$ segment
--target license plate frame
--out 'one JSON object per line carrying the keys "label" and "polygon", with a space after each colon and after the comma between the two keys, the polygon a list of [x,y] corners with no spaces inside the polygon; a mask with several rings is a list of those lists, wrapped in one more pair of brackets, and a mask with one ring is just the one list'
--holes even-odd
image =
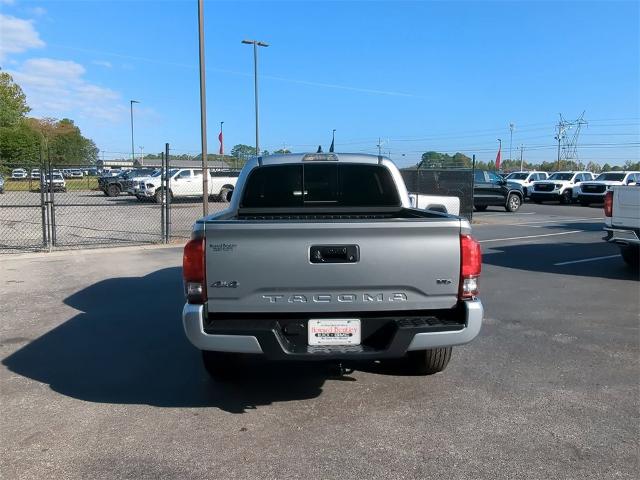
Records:
{"label": "license plate frame", "polygon": [[350,318],[331,318],[329,319],[309,319],[307,324],[308,338],[308,345],[313,346],[352,346],[361,344],[362,329],[360,319]]}

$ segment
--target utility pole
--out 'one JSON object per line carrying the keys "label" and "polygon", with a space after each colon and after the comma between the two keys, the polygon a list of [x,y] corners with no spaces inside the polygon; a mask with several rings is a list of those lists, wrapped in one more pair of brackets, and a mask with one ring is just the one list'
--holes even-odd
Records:
{"label": "utility pole", "polygon": [[204,9],[203,0],[198,0],[198,21],[199,43],[199,69],[200,91],[201,136],[202,173],[203,199],[203,216],[208,216],[208,181],[209,175],[208,168],[207,137],[206,110],[206,90],[205,67],[205,54],[204,31]]}
{"label": "utility pole", "polygon": [[512,147],[513,131],[515,127],[515,125],[514,123],[510,123],[509,125],[510,133],[510,138],[509,155],[509,159],[511,162],[512,158]]}
{"label": "utility pole", "polygon": [[141,103],[138,101],[134,100],[130,100],[130,106],[131,128],[131,147],[132,159],[132,163],[135,163],[135,156],[134,137],[134,125],[133,108],[133,104],[136,103]]}
{"label": "utility pole", "polygon": [[377,146],[378,150],[378,155],[380,158],[381,154],[381,146],[382,146],[381,142],[381,138],[379,137]]}
{"label": "utility pole", "polygon": [[254,85],[255,107],[255,135],[256,155],[260,157],[259,136],[259,112],[258,89],[258,71],[257,48],[258,46],[263,47],[268,47],[269,45],[267,43],[255,40],[242,40],[242,44],[249,44],[253,45],[254,63]]}
{"label": "utility pole", "polygon": [[523,151],[524,147],[521,143],[520,150],[520,171],[522,171],[524,170],[523,165]]}
{"label": "utility pole", "polygon": [[144,166],[144,146],[139,146],[140,152],[140,166]]}

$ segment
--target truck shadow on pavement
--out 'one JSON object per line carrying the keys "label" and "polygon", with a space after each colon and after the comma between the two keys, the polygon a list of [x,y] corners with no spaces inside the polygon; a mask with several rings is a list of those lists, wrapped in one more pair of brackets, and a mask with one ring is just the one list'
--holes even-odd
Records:
{"label": "truck shadow on pavement", "polygon": [[183,303],[181,269],[176,267],[161,270],[142,277],[114,278],[100,281],[66,298],[63,303],[82,312],[28,344],[1,362],[12,372],[49,385],[56,392],[85,401],[122,404],[144,404],[162,407],[216,407],[231,413],[242,413],[249,409],[278,402],[315,398],[321,394],[323,384],[330,376],[329,370],[321,365],[257,365],[245,382],[231,385],[214,383],[201,365],[200,354],[186,339],[181,322],[181,312]]}
{"label": "truck shadow on pavement", "polygon": [[[483,264],[527,271],[609,279],[630,280],[638,279],[638,272],[631,269],[619,255],[619,247],[604,242],[592,243],[579,243],[564,242],[551,245],[544,243],[519,244],[493,247],[489,244],[483,244]],[[556,265],[566,262],[571,262],[609,256],[615,257],[577,263],[570,263],[563,265]]]}

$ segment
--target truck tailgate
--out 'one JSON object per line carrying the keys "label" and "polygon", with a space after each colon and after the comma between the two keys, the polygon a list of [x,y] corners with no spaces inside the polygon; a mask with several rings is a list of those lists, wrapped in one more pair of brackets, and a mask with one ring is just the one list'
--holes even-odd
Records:
{"label": "truck tailgate", "polygon": [[[212,312],[340,312],[418,310],[451,308],[456,304],[460,271],[460,219],[389,219],[381,220],[320,222],[290,221],[248,221],[242,220],[212,221],[205,223],[208,310]],[[357,246],[359,257],[357,261],[337,263],[313,263],[310,258],[314,246]]]}
{"label": "truck tailgate", "polygon": [[614,187],[614,199],[612,225],[614,227],[623,227],[636,229],[640,228],[640,215],[637,213],[640,212],[640,186]]}

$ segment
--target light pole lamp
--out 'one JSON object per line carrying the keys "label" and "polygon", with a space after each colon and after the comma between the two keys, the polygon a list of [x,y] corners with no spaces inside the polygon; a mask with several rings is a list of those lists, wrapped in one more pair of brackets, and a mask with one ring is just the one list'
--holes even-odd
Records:
{"label": "light pole lamp", "polygon": [[257,47],[268,47],[269,45],[267,43],[255,40],[248,40],[244,39],[241,43],[246,44],[253,45],[254,63],[254,85],[255,107],[255,135],[256,155],[260,156],[259,137],[259,113],[258,90],[258,72],[257,51]]}
{"label": "light pole lamp", "polygon": [[140,103],[139,101],[135,100],[130,100],[130,107],[131,129],[131,146],[132,158],[132,162],[135,163],[135,156],[134,137],[134,125],[133,108],[133,104],[136,103]]}

